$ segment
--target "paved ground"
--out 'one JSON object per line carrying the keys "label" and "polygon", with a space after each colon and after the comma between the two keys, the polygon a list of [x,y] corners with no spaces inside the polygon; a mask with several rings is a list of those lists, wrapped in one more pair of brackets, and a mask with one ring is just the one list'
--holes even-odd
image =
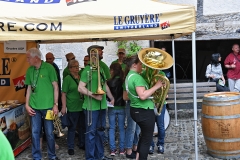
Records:
{"label": "paved ground", "polygon": [[[174,111],[170,110],[169,112],[171,119],[170,125],[166,131],[165,148],[165,153],[162,155],[157,153],[155,147],[155,152],[153,155],[149,155],[148,158],[150,160],[195,160],[194,137],[194,129],[193,114],[193,110],[178,110],[178,125],[176,128],[175,123],[176,125]],[[57,156],[62,160],[81,160],[85,159],[84,156],[84,152],[75,147],[75,155],[69,156],[67,152],[66,135],[64,137],[56,140],[60,147],[57,151]],[[217,158],[212,157],[206,153],[206,147],[204,139],[202,132],[201,123],[201,108],[198,111],[198,119],[197,123],[198,129],[198,160],[216,160]],[[31,159],[31,147],[29,147],[15,158],[17,160],[26,160]],[[46,144],[44,144],[43,155],[44,159],[47,159],[47,155]],[[125,156],[121,157],[117,155],[113,158],[116,160],[127,159]],[[109,148],[105,146],[105,155],[109,156]],[[154,137],[155,142],[158,140]]]}

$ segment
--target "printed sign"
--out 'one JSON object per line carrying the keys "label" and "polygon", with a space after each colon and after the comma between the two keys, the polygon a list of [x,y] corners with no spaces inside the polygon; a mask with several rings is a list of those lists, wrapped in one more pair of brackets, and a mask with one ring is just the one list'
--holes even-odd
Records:
{"label": "printed sign", "polygon": [[[1,96],[0,101],[5,101],[13,99],[19,100],[17,101],[21,102],[25,102],[25,84],[24,86],[25,76],[26,72],[29,66],[28,62],[26,60],[26,54],[13,53],[9,54],[9,53],[5,54],[4,51],[4,43],[0,43],[0,94]],[[36,48],[37,44],[34,42],[27,42],[27,47],[25,47],[25,49]]]}
{"label": "printed sign", "polygon": [[61,71],[62,68],[62,58],[55,58],[54,62],[58,67]]}
{"label": "printed sign", "polygon": [[4,43],[4,53],[26,53],[26,41],[7,41],[5,42]]}

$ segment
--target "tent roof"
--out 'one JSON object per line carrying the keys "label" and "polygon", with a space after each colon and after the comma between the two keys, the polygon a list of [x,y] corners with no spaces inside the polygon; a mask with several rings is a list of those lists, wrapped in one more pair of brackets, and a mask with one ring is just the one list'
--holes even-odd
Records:
{"label": "tent roof", "polygon": [[164,40],[171,39],[171,35],[177,38],[194,32],[196,28],[195,17],[195,10],[194,6],[180,5],[176,5],[148,0],[92,0],[36,0],[9,0],[7,1],[0,1],[1,10],[0,11],[0,41],[17,40],[25,40],[32,41],[39,40],[43,43],[81,42],[93,41],[122,40]]}

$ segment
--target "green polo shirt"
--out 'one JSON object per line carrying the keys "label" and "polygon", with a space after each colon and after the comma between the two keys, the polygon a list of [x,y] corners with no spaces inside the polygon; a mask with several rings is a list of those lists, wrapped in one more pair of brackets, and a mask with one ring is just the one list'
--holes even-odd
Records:
{"label": "green polo shirt", "polygon": [[32,85],[34,82],[34,80],[37,80],[36,87],[34,91],[35,92],[31,92],[29,102],[29,104],[32,108],[41,110],[42,109],[49,109],[53,107],[54,101],[54,89],[52,83],[53,82],[55,81],[58,82],[56,72],[53,66],[50,64],[42,61],[42,63],[39,69],[39,73],[37,77],[36,78],[36,74],[37,70],[32,66],[29,67],[26,74],[25,84],[28,85]]}
{"label": "green polo shirt", "polygon": [[[94,93],[97,91],[98,85],[98,71],[96,70],[92,70],[90,69],[90,65],[88,65],[83,69],[80,80],[81,81],[85,83],[86,83],[86,88],[92,92]],[[106,98],[106,94],[104,94],[102,99],[103,100],[99,101],[93,98],[87,97],[89,96],[84,95],[83,109],[95,111],[96,110],[100,110],[100,106],[102,110],[107,108]],[[102,88],[106,93],[106,81],[105,83],[106,77],[104,73],[103,69],[100,69],[101,74],[102,76],[100,76],[101,80],[101,84],[102,82],[104,84]],[[103,77],[105,80],[102,79],[102,77],[103,75]],[[88,105],[93,104],[90,106]],[[88,73],[89,71],[89,75]],[[92,98],[92,102],[91,100]],[[91,106],[91,110],[90,108]],[[90,75],[91,74],[93,75]]]}
{"label": "green polo shirt", "polygon": [[131,102],[131,107],[137,108],[150,109],[154,109],[154,104],[151,99],[141,100],[142,99],[135,97],[138,96],[136,91],[136,87],[144,86],[146,88],[144,89],[149,89],[149,85],[147,83],[143,78],[141,75],[134,71],[130,70],[126,78],[126,81],[128,85],[128,96]]}
{"label": "green polo shirt", "polygon": [[67,110],[71,112],[75,112],[82,111],[82,107],[83,101],[81,98],[80,93],[78,91],[78,84],[75,82],[79,82],[76,78],[76,81],[69,75],[68,75],[64,78],[62,88],[62,92],[66,93],[66,104]]}
{"label": "green polo shirt", "polygon": [[105,74],[107,80],[110,79],[111,75],[110,74],[110,70],[108,66],[103,62],[100,60],[99,62],[100,68],[102,68]]}
{"label": "green polo shirt", "polygon": [[[120,64],[122,68],[122,69],[125,73],[126,66],[126,65],[127,64],[124,63]],[[110,64],[117,63],[118,63],[118,59],[114,61]]]}

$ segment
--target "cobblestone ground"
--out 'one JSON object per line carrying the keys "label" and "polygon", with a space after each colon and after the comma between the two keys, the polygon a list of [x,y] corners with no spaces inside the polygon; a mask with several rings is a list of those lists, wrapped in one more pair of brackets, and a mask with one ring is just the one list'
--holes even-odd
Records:
{"label": "cobblestone ground", "polygon": [[[194,139],[194,131],[193,110],[190,109],[188,110],[178,110],[178,115],[177,126],[176,124],[174,110],[170,110],[169,112],[171,119],[170,124],[166,131],[165,146],[165,151],[163,155],[156,152],[156,146],[154,154],[148,156],[148,160],[194,160],[196,155],[195,156]],[[70,156],[67,152],[66,136],[56,140],[57,144],[61,147],[57,150],[57,156],[62,160],[81,160],[85,159],[83,150],[81,150],[77,147],[75,147],[75,155]],[[198,129],[198,160],[217,160],[217,158],[214,158],[207,154],[207,150],[206,146],[202,132],[201,121],[201,111],[199,108],[198,113],[197,127]],[[32,159],[31,152],[31,146],[30,146],[16,157],[16,160],[27,160]],[[46,141],[43,145],[43,154],[44,160],[47,159]],[[110,157],[109,148],[107,145],[105,148],[105,155]],[[116,160],[127,159],[125,156],[121,157],[117,155],[113,158]],[[154,137],[154,141],[156,142],[158,138]]]}

